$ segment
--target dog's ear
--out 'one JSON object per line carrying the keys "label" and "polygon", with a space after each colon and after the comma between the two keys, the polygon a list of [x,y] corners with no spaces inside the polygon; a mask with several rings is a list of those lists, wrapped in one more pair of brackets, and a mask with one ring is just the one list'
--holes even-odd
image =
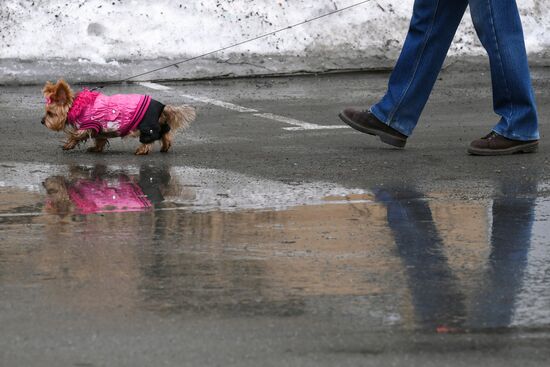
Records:
{"label": "dog's ear", "polygon": [[55,88],[55,94],[51,96],[52,100],[56,103],[63,105],[67,104],[71,99],[72,101],[72,91],[69,86],[65,81],[61,79],[56,84],[54,88]]}
{"label": "dog's ear", "polygon": [[44,96],[45,97],[47,98],[53,96],[51,95],[55,94],[56,88],[55,84],[54,84],[49,81],[47,81],[42,91]]}

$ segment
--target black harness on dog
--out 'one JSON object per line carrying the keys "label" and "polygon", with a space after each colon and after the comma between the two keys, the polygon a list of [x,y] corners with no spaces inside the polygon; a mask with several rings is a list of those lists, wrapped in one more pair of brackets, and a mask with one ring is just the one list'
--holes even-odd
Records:
{"label": "black harness on dog", "polygon": [[159,124],[159,120],[162,113],[165,107],[165,105],[153,99],[151,99],[149,106],[142,120],[139,125],[140,135],[140,142],[144,144],[150,144],[156,141],[161,139],[163,135],[167,133],[171,130],[169,124]]}

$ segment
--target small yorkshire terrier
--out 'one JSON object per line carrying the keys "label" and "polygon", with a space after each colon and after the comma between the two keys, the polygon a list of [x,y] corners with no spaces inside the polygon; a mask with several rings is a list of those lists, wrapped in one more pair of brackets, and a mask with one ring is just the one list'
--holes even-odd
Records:
{"label": "small yorkshire terrier", "polygon": [[63,147],[64,151],[73,149],[81,142],[86,142],[90,137],[94,139],[95,145],[87,150],[98,153],[103,151],[110,138],[131,136],[139,138],[141,144],[134,153],[137,155],[145,155],[152,151],[153,143],[157,140],[161,142],[161,152],[168,152],[172,144],[173,135],[176,130],[187,128],[195,119],[196,113],[194,108],[190,106],[177,106],[165,105],[145,95],[126,94],[107,96],[98,92],[85,89],[75,95],[67,82],[59,79],[56,84],[47,81],[43,89],[43,94],[46,100],[45,115],[42,119],[41,123],[53,131],[65,131],[68,138]]}

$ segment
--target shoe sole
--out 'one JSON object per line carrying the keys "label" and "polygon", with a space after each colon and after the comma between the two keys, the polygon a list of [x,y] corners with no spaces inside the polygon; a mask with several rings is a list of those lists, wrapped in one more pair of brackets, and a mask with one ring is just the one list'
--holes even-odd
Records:
{"label": "shoe sole", "polygon": [[499,150],[491,149],[479,149],[470,147],[467,152],[472,155],[485,156],[508,155],[519,153],[534,153],[538,151],[539,144],[537,140],[537,142],[528,143],[509,148],[505,149],[497,149]]}
{"label": "shoe sole", "polygon": [[368,128],[358,124],[348,118],[342,113],[340,113],[339,116],[342,121],[354,129],[363,133],[371,135],[378,136],[382,142],[395,147],[400,148],[404,148],[406,144],[406,139],[394,136],[388,133],[384,132],[380,130]]}

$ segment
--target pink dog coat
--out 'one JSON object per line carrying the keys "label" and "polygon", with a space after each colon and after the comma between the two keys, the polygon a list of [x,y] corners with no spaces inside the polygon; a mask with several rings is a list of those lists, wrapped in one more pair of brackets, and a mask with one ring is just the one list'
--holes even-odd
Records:
{"label": "pink dog coat", "polygon": [[130,94],[126,94],[107,96],[95,91],[91,91],[85,89],[77,94],[68,113],[68,122],[77,128],[83,130],[90,129],[97,133],[115,133],[119,136],[124,136],[137,129],[145,114],[151,101],[151,97],[144,95]]}

